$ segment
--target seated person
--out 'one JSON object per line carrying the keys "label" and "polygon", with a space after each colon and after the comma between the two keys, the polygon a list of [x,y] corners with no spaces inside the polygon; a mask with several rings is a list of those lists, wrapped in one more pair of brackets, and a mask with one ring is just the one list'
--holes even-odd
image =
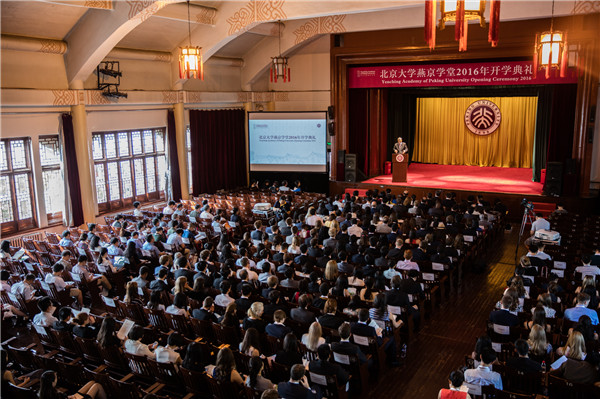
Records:
{"label": "seated person", "polygon": [[585,293],[581,292],[577,294],[577,304],[575,307],[567,309],[564,313],[564,317],[569,320],[577,323],[582,315],[586,315],[590,318],[593,325],[598,325],[599,321],[597,312],[594,310],[587,307],[590,301],[590,296]]}
{"label": "seated person", "polygon": [[477,368],[466,370],[464,376],[467,383],[478,385],[492,385],[499,390],[503,389],[502,380],[500,374],[491,370],[490,366],[496,359],[496,354],[493,349],[485,348],[481,354],[481,362]]}
{"label": "seated person", "polygon": [[75,287],[75,283],[70,281],[71,282],[65,282],[62,276],[64,268],[63,264],[59,263],[55,263],[52,269],[53,273],[47,274],[45,278],[45,282],[49,284],[51,283],[55,285],[58,292],[63,291],[68,288],[69,295],[77,300],[80,306],[83,306],[83,298],[81,290]]}
{"label": "seated person", "polygon": [[153,351],[156,347],[158,343],[154,343],[150,345],[147,345],[141,342],[144,334],[144,329],[138,325],[134,325],[131,329],[128,334],[128,338],[124,344],[124,348],[125,352],[135,355],[140,356],[144,356],[150,359],[154,359],[157,357]]}
{"label": "seated person", "polygon": [[288,399],[321,399],[321,394],[311,388],[305,375],[306,369],[302,364],[296,364],[291,369],[289,382],[278,383],[277,390],[280,397]]}
{"label": "seated person", "polygon": [[522,339],[517,339],[514,344],[517,356],[507,359],[506,364],[509,367],[522,372],[528,373],[533,372],[537,372],[541,371],[541,364],[529,358],[529,346],[526,340]]}
{"label": "seated person", "polygon": [[231,382],[240,386],[244,385],[244,381],[239,373],[236,369],[235,359],[233,353],[229,347],[224,347],[218,352],[215,366],[207,366],[207,373],[218,381],[227,382]]}
{"label": "seated person", "polygon": [[345,322],[338,328],[338,332],[340,336],[340,342],[335,342],[331,344],[332,351],[336,353],[347,355],[352,355],[357,356],[361,363],[365,363],[367,359],[364,353],[360,350],[359,346],[355,344],[350,342],[351,332],[350,323]]}
{"label": "seated person", "polygon": [[509,295],[504,295],[501,301],[501,306],[500,310],[495,310],[490,313],[489,319],[492,323],[504,326],[508,326],[510,327],[518,325],[519,321],[518,317],[510,312],[510,309],[513,303],[513,298]]}
{"label": "seated person", "polygon": [[283,365],[291,369],[295,364],[302,364],[302,355],[299,351],[298,341],[296,337],[293,333],[288,333],[285,337],[283,341],[283,349],[277,352],[274,358],[275,362]]}
{"label": "seated person", "polygon": [[320,316],[318,319],[319,324],[324,327],[336,330],[344,321],[343,318],[336,315],[337,309],[337,301],[332,298],[328,298],[324,306],[323,311],[324,315]]}
{"label": "seated person", "polygon": [[56,310],[54,306],[50,297],[43,297],[38,301],[37,305],[41,313],[36,314],[33,319],[33,324],[44,327],[50,327],[54,325],[58,320],[53,314]]}
{"label": "seated person", "polygon": [[471,398],[467,391],[469,390],[464,384],[464,375],[461,370],[457,370],[450,373],[448,383],[449,381],[449,389],[444,388],[439,391],[438,395],[438,399],[469,399]]}
{"label": "seated person", "polygon": [[342,386],[347,383],[349,376],[347,372],[340,366],[336,363],[331,362],[329,359],[331,355],[331,348],[326,344],[322,344],[317,348],[318,360],[311,361],[308,366],[309,371],[318,374],[328,376],[336,376],[337,380],[338,386]]}
{"label": "seated person", "polygon": [[283,339],[287,334],[292,332],[292,330],[284,324],[286,317],[286,313],[282,310],[276,310],[274,313],[274,323],[268,324],[265,329],[265,332],[269,335],[279,339]]}
{"label": "seated person", "polygon": [[177,352],[183,347],[185,342],[181,336],[177,333],[171,333],[168,337],[166,346],[158,346],[154,352],[155,353],[156,361],[160,363],[170,363],[174,364],[176,368],[182,363],[182,359],[180,354]]}
{"label": "seated person", "polygon": [[73,330],[73,326],[70,322],[72,316],[72,312],[71,308],[67,307],[61,307],[58,312],[58,320],[53,323],[52,328],[58,331],[66,331],[70,332]]}

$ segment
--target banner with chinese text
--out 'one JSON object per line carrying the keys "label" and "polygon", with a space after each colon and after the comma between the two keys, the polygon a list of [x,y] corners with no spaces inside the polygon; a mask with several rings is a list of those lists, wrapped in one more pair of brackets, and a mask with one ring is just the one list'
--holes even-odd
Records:
{"label": "banner with chinese text", "polygon": [[546,80],[544,70],[538,72],[536,77],[533,76],[533,61],[512,61],[510,62],[496,62],[451,64],[376,66],[349,67],[349,88],[423,87],[442,86],[474,86],[499,85],[563,84],[578,83],[575,68],[569,68],[564,78],[560,78],[554,69],[550,77]]}

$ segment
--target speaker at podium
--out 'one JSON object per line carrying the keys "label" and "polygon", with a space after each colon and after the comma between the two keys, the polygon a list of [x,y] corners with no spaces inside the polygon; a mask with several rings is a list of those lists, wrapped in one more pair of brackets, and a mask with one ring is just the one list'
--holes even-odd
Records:
{"label": "speaker at podium", "polygon": [[408,157],[408,154],[403,154],[397,153],[399,154],[393,154],[392,159],[392,182],[407,182]]}

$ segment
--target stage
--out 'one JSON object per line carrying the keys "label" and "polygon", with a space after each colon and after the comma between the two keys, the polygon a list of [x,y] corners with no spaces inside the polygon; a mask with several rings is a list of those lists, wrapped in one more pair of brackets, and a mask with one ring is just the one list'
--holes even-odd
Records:
{"label": "stage", "polygon": [[542,195],[545,174],[542,172],[542,182],[532,182],[532,168],[516,168],[486,167],[455,165],[442,165],[413,163],[408,166],[407,183],[392,183],[392,175],[381,175],[366,180],[361,183],[391,186],[403,186],[425,188],[436,188],[448,191],[458,190],[491,193],[503,193],[527,195]]}

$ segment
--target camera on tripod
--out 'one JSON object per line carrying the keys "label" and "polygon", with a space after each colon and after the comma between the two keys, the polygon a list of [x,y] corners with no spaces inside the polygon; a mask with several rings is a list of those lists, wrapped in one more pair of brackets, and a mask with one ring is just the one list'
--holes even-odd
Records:
{"label": "camera on tripod", "polygon": [[533,203],[525,198],[523,198],[521,202],[521,205],[525,207],[527,210],[532,211],[533,211],[534,207]]}

